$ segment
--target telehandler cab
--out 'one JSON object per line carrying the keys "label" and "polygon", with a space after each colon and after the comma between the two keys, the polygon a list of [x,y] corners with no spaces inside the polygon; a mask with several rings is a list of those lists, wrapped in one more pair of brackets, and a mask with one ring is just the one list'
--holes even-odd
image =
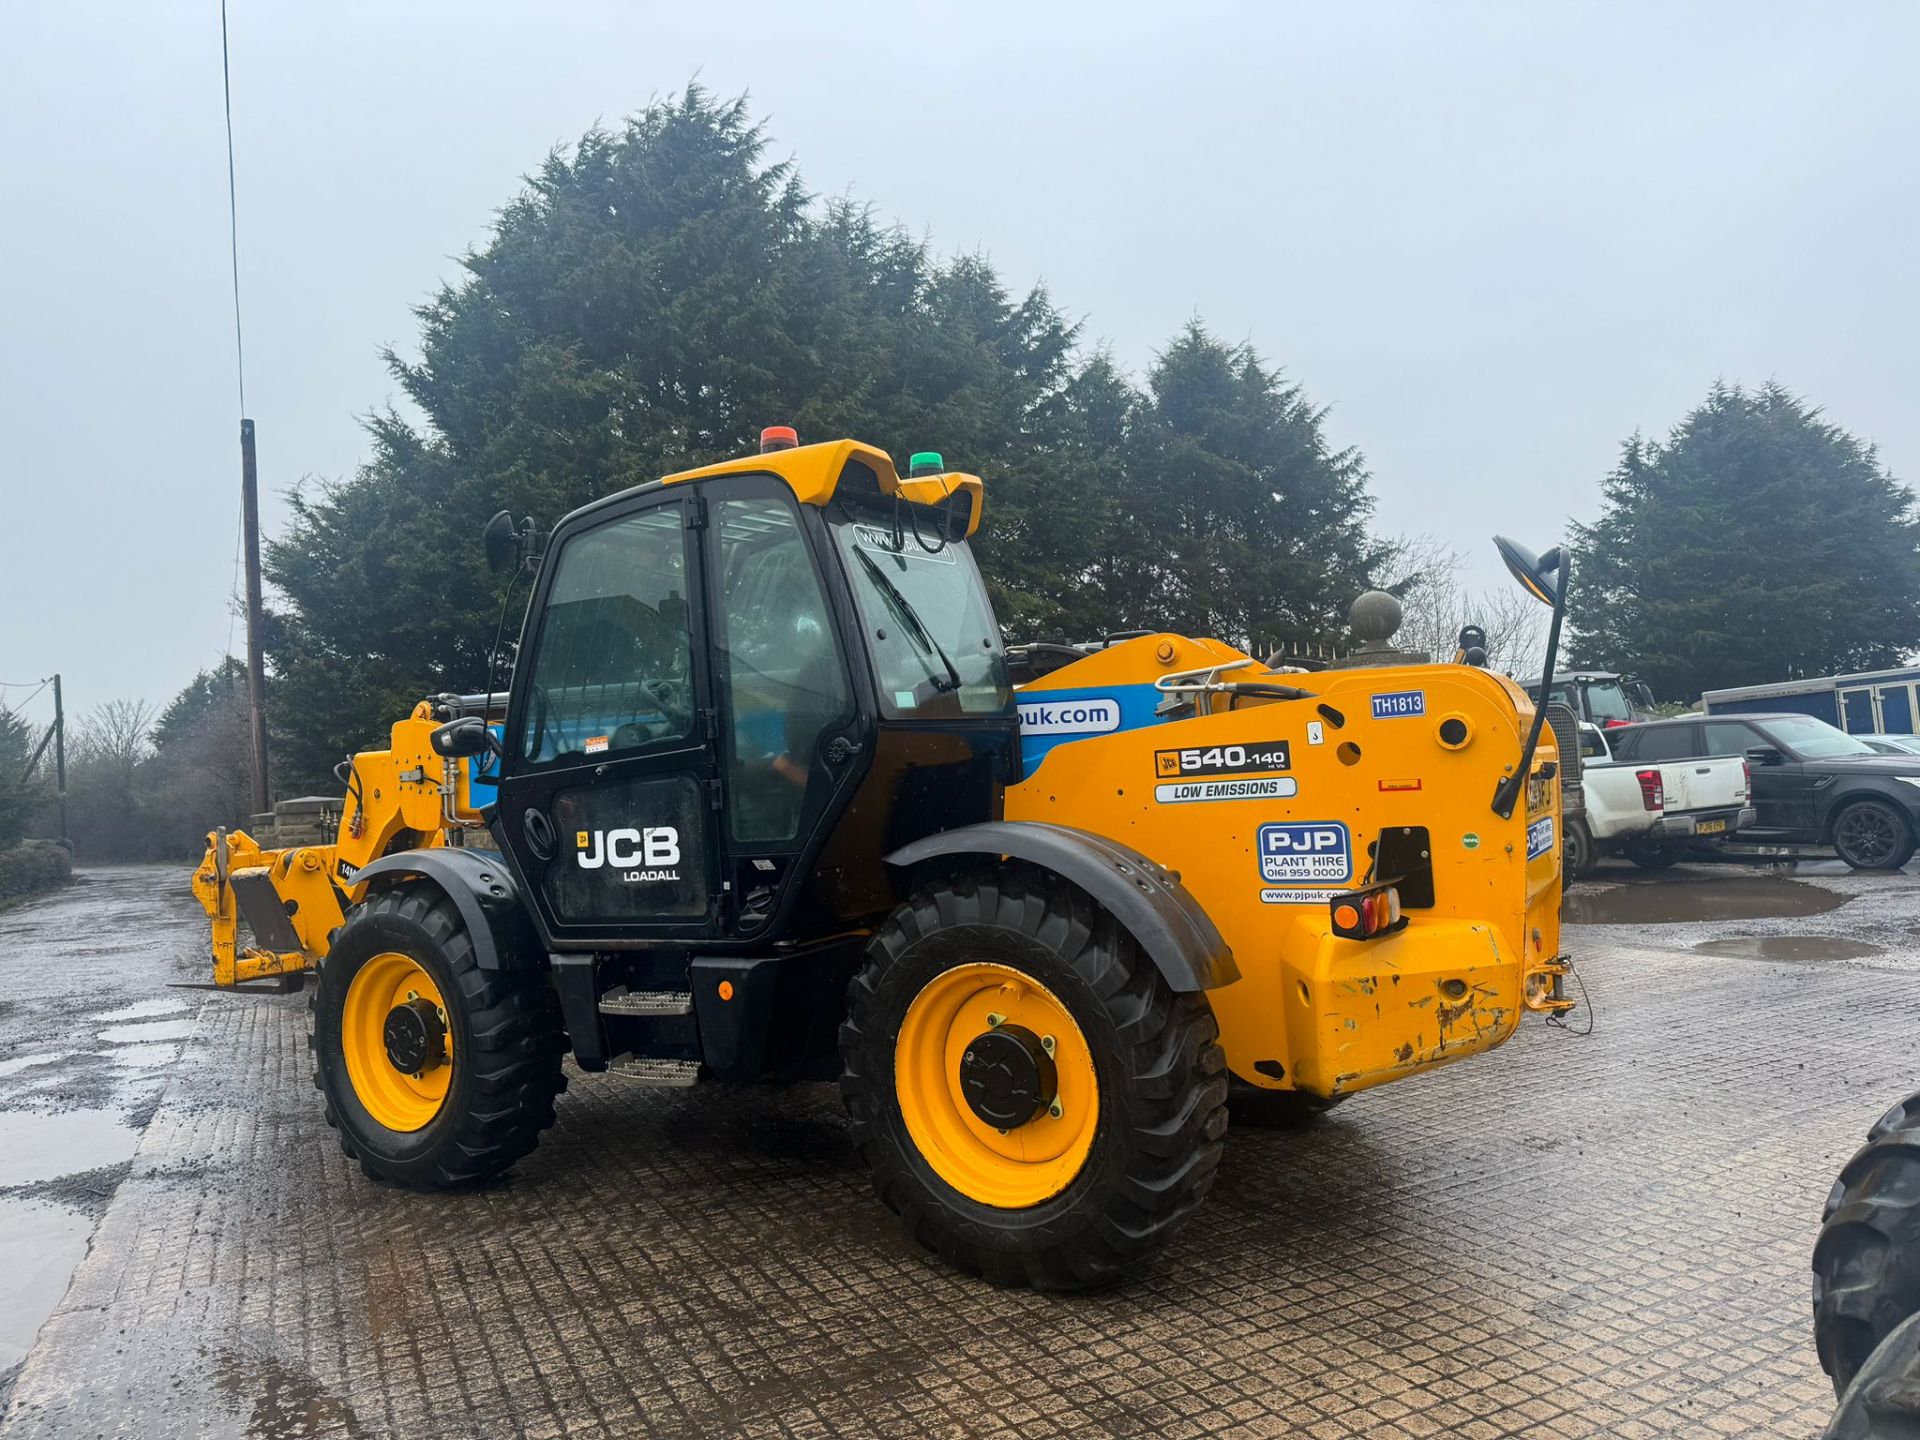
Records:
{"label": "telehandler cab", "polygon": [[[902,478],[885,452],[848,440],[804,446],[772,430],[759,454],[671,476],[581,507],[545,540],[499,516],[488,530],[489,557],[536,573],[509,694],[431,697],[392,729],[390,748],[353,756],[336,844],[263,853],[245,833],[215,832],[194,886],[212,918],[218,984],[285,978],[312,967],[310,1044],[329,1122],[368,1175],[418,1187],[452,1186],[501,1172],[533,1148],[563,1086],[562,1057],[658,1086],[838,1077],[858,1149],[911,1233],[955,1262],[999,1282],[1067,1290],[1105,1283],[1147,1256],[1205,1195],[1221,1151],[1229,1086],[1280,1111],[1303,1111],[1501,1044],[1526,1010],[1561,1011],[1556,751],[1518,685],[1465,664],[1281,673],[1218,641],[1147,633],[1070,662],[1015,692],[1004,642],[968,544],[981,519],[982,482],[921,454]],[[1567,566],[1501,544],[1515,575],[1560,615]]]}

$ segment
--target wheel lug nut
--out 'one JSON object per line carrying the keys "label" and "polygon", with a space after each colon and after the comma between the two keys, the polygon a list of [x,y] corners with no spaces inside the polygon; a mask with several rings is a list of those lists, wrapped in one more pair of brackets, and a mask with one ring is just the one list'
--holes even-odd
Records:
{"label": "wheel lug nut", "polygon": [[1058,1119],[1063,1117],[1063,1108],[1057,1098],[1048,1105],[1048,1113],[1051,1118]]}
{"label": "wheel lug nut", "polygon": [[1041,1045],[1045,1053],[1050,1056],[1054,1055],[1056,1048],[1056,1042],[1054,1037],[1050,1035],[1041,1036]]}
{"label": "wheel lug nut", "polygon": [[997,1029],[1005,1023],[1006,1016],[998,1013],[989,1013],[986,1018],[989,1028]]}

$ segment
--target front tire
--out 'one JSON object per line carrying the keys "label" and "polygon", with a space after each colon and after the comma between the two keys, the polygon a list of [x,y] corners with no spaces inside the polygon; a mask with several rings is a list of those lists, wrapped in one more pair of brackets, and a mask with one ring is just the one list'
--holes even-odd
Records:
{"label": "front tire", "polygon": [[852,1122],[852,1136],[881,1196],[915,1238],[953,1263],[996,1283],[1059,1291],[1091,1289],[1112,1282],[1145,1260],[1196,1208],[1212,1183],[1227,1122],[1225,1066],[1211,1009],[1201,994],[1173,992],[1127,931],[1083,893],[1044,871],[1020,870],[966,876],[917,889],[875,936],[852,986],[841,1036],[842,1091]]}
{"label": "front tire", "polygon": [[1812,1260],[1815,1347],[1838,1395],[1844,1395],[1851,1380],[1882,1340],[1903,1321],[1920,1311],[1920,1094],[1891,1108],[1871,1129],[1867,1144],[1848,1161],[1828,1196]]}
{"label": "front tire", "polygon": [[1911,859],[1915,849],[1915,840],[1906,816],[1886,801],[1864,799],[1848,804],[1834,819],[1833,843],[1838,856],[1852,868],[1863,870],[1899,870]]}
{"label": "front tire", "polygon": [[423,1190],[469,1185],[503,1172],[535,1147],[540,1132],[554,1123],[554,1098],[566,1085],[560,1066],[566,1045],[556,998],[541,971],[524,969],[482,969],[456,906],[438,890],[416,884],[379,892],[353,911],[320,964],[309,1004],[309,1045],[329,1124],[338,1130],[342,1149],[369,1177]]}

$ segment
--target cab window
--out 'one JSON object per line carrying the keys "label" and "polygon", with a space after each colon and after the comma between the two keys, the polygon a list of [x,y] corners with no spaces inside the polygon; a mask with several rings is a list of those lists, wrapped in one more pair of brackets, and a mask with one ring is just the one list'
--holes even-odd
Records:
{"label": "cab window", "polygon": [[1586,701],[1588,718],[1603,724],[1609,721],[1630,722],[1633,716],[1624,691],[1619,683],[1611,681],[1581,683]]}
{"label": "cab window", "polygon": [[851,696],[824,592],[790,502],[774,498],[723,499],[712,507],[717,548],[716,667],[730,726],[728,813],[732,839],[746,843],[776,843],[797,838],[810,796],[829,783],[816,761],[824,732],[851,717]]}
{"label": "cab window", "polygon": [[865,643],[874,661],[883,713],[892,718],[948,718],[1013,714],[1014,700],[1004,647],[978,570],[965,540],[947,538],[926,520],[905,514],[914,507],[853,507],[841,504],[831,511],[831,525],[864,627]]}
{"label": "cab window", "polygon": [[516,752],[531,763],[617,754],[688,737],[693,733],[692,654],[684,537],[678,504],[651,509],[568,539],[558,556],[540,623]]}

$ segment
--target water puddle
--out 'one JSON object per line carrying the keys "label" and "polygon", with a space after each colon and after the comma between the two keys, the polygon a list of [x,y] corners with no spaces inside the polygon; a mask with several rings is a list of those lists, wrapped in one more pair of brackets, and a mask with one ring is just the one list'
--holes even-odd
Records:
{"label": "water puddle", "polygon": [[34,1067],[59,1061],[68,1058],[64,1052],[43,1052],[36,1054],[31,1054],[0,1061],[0,1078],[16,1075]]}
{"label": "water puddle", "polygon": [[98,1032],[98,1040],[111,1043],[122,1043],[184,1040],[192,1034],[195,1022],[191,1017],[138,1024],[117,1025]]}
{"label": "water puddle", "polygon": [[134,1003],[112,1011],[96,1013],[89,1017],[92,1021],[102,1023],[116,1023],[176,1015],[188,1008],[184,1001],[162,998]]}
{"label": "water puddle", "polygon": [[323,1434],[353,1440],[368,1434],[349,1403],[328,1393],[311,1374],[289,1367],[273,1357],[229,1351],[215,1358],[211,1370],[216,1387],[246,1412],[246,1440],[301,1440]]}
{"label": "water puddle", "polygon": [[116,1071],[125,1071],[143,1074],[165,1068],[179,1058],[180,1048],[177,1043],[151,1042],[120,1046],[109,1054],[109,1061]]}
{"label": "water puddle", "polygon": [[118,1110],[75,1110],[58,1113],[0,1110],[0,1188],[34,1184],[69,1174],[121,1163],[133,1157],[140,1137],[123,1123]]}
{"label": "water puddle", "polygon": [[1775,936],[1735,937],[1705,941],[1692,947],[1697,953],[1738,958],[1795,961],[1820,961],[1860,958],[1884,953],[1881,947],[1868,942],[1830,935],[1779,935]]}
{"label": "water puddle", "polygon": [[26,1201],[0,1200],[0,1271],[8,1282],[0,1288],[0,1374],[19,1363],[30,1349],[38,1330],[63,1297],[73,1272],[85,1254],[93,1220],[60,1206]]}
{"label": "water puddle", "polygon": [[1563,920],[1575,924],[1658,924],[1772,918],[1799,918],[1828,912],[1843,904],[1847,897],[1827,889],[1791,880],[1755,877],[1628,882],[1599,889],[1577,885],[1563,899]]}

